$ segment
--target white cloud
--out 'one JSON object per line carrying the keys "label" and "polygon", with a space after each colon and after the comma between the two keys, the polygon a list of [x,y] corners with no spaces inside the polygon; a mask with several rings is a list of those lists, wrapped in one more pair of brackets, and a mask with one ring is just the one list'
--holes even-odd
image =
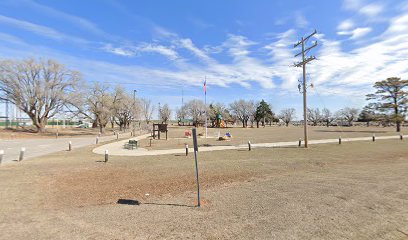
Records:
{"label": "white cloud", "polygon": [[304,28],[304,27],[308,26],[309,23],[305,17],[302,12],[298,11],[296,12],[295,13],[295,22],[296,26],[300,28]]}
{"label": "white cloud", "polygon": [[354,27],[355,24],[354,23],[351,19],[348,19],[343,21],[338,25],[337,29],[341,31],[349,30]]}
{"label": "white cloud", "polygon": [[16,0],[12,2],[20,7],[22,5],[26,8],[31,8],[31,9],[41,13],[41,14],[45,14],[54,18],[58,18],[70,22],[70,24],[74,24],[75,26],[92,33],[96,34],[100,36],[104,36],[110,38],[114,38],[105,32],[92,22],[84,18],[73,15],[56,9],[39,3],[31,0]]}
{"label": "white cloud", "polygon": [[379,15],[383,10],[383,6],[379,4],[371,3],[373,4],[370,4],[366,5],[359,9],[359,13],[364,15],[368,17],[374,17]]}
{"label": "white cloud", "polygon": [[356,10],[360,8],[363,4],[363,0],[344,0],[343,3],[343,8],[347,10]]}
{"label": "white cloud", "polygon": [[336,33],[339,35],[350,35],[350,39],[358,39],[366,35],[370,32],[372,31],[372,29],[368,27],[364,28],[358,28],[348,31],[340,31]]}
{"label": "white cloud", "polygon": [[0,23],[2,23],[8,25],[28,31],[34,33],[43,37],[49,38],[54,40],[63,41],[71,41],[76,43],[85,44],[89,43],[89,42],[81,38],[76,37],[74,36],[70,36],[60,32],[52,28],[36,24],[30,22],[17,19],[9,17],[2,15],[0,15]]}

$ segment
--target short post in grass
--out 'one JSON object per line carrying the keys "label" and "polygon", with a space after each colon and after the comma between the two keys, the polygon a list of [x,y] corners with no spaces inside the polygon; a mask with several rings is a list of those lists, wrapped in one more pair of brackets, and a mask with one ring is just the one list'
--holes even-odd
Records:
{"label": "short post in grass", "polygon": [[0,165],[1,165],[3,158],[4,154],[4,150],[0,150]]}
{"label": "short post in grass", "polygon": [[403,140],[403,134],[400,134],[400,140]]}
{"label": "short post in grass", "polygon": [[340,140],[338,141],[340,146],[342,143],[342,139],[340,135],[339,139]]}
{"label": "short post in grass", "polygon": [[188,156],[188,144],[185,144],[185,155]]}
{"label": "short post in grass", "polygon": [[22,147],[20,151],[18,162],[19,160],[19,162],[23,160],[24,158],[24,154],[26,149],[23,147]]}
{"label": "short post in grass", "polygon": [[68,151],[71,151],[72,149],[72,143],[70,140],[68,143]]}
{"label": "short post in grass", "polygon": [[192,130],[194,149],[195,164],[196,168],[196,173],[197,189],[198,205],[196,206],[200,207],[200,196],[199,181],[198,164],[197,154],[198,150],[197,136],[196,132],[196,128],[193,128]]}
{"label": "short post in grass", "polygon": [[300,139],[299,137],[298,146],[301,147],[302,139],[301,141],[301,137]]}
{"label": "short post in grass", "polygon": [[374,143],[376,139],[375,134],[373,134],[372,139],[372,140]]}
{"label": "short post in grass", "polygon": [[108,150],[105,150],[105,163],[107,163],[109,158],[109,155]]}
{"label": "short post in grass", "polygon": [[252,142],[248,141],[248,150],[251,151],[251,143]]}
{"label": "short post in grass", "polygon": [[98,144],[99,142],[99,137],[97,136],[95,140],[95,144]]}

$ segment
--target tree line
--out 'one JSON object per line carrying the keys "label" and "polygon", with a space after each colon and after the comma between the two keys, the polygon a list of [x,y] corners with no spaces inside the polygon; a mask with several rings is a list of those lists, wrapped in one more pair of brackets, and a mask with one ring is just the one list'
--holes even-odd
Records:
{"label": "tree line", "polygon": [[[39,132],[43,132],[48,119],[52,118],[64,111],[89,119],[94,127],[98,127],[102,133],[108,124],[117,125],[122,129],[129,128],[133,121],[143,119],[148,125],[152,120],[155,107],[150,99],[133,96],[120,86],[113,87],[97,83],[86,83],[79,72],[69,69],[55,61],[28,59],[24,60],[0,60],[0,99],[9,101],[29,117]],[[365,122],[378,121],[385,123],[395,123],[398,131],[406,116],[408,101],[405,89],[408,85],[408,81],[395,77],[374,83],[375,93],[367,95],[368,104],[360,113],[358,109],[346,107],[334,113],[327,109],[307,108],[309,124],[314,125],[323,124],[329,126],[340,120],[345,122],[350,126],[357,120]],[[243,127],[255,127],[270,125],[274,122],[282,122],[287,126],[294,121],[296,114],[295,108],[288,108],[281,110],[279,114],[274,113],[270,104],[263,100],[259,101],[240,99],[233,102],[227,106],[222,103],[213,103],[207,106],[200,100],[195,99],[188,102],[176,110],[176,118],[180,124],[187,119],[191,119],[195,126],[203,124],[207,115],[210,126],[216,126],[220,115],[226,124],[240,122]],[[158,111],[159,119],[163,122],[168,122],[171,118],[172,112],[168,104],[164,104]]]}

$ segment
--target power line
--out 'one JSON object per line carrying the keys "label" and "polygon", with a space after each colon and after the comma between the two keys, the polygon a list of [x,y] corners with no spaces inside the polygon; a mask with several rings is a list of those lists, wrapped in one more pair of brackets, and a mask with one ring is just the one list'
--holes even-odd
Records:
{"label": "power line", "polygon": [[295,48],[301,45],[302,50],[298,53],[294,57],[302,56],[302,61],[294,64],[295,67],[302,67],[303,69],[303,81],[300,81],[299,88],[300,92],[302,87],[303,89],[303,95],[304,127],[304,147],[307,148],[308,146],[308,141],[307,120],[307,90],[306,69],[306,64],[316,59],[315,56],[313,56],[307,57],[306,55],[309,51],[317,46],[317,41],[315,41],[313,45],[309,47],[305,48],[305,44],[311,37],[317,33],[316,29],[314,32],[306,37],[302,37],[300,41],[295,44],[294,45],[294,49]]}

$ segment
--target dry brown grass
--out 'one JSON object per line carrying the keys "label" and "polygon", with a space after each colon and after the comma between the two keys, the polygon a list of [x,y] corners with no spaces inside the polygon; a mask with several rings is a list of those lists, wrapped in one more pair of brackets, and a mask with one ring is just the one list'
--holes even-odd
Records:
{"label": "dry brown grass", "polygon": [[[206,204],[200,209],[187,207],[195,204],[194,162],[192,157],[169,155],[150,157],[111,157],[109,163],[100,162],[104,157],[90,153],[91,148],[76,149],[72,152],[62,152],[18,164],[5,165],[0,168],[0,223],[1,239],[59,239],[136,239],[159,238],[246,239],[250,238],[267,239],[273,238],[284,239],[339,239],[343,238],[362,239],[403,239],[408,233],[408,187],[408,141],[383,140],[375,142],[360,142],[346,143],[340,146],[336,144],[316,145],[309,149],[293,148],[256,149],[250,152],[241,150],[208,152],[199,153],[200,175],[203,198]],[[136,206],[117,205],[116,201],[120,198],[138,200],[143,204]]]}

